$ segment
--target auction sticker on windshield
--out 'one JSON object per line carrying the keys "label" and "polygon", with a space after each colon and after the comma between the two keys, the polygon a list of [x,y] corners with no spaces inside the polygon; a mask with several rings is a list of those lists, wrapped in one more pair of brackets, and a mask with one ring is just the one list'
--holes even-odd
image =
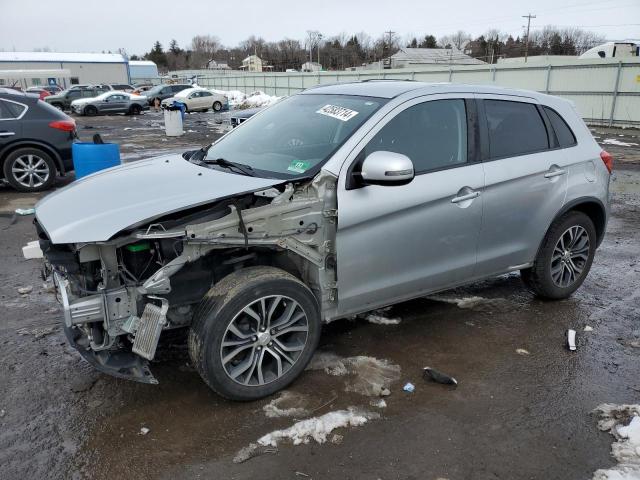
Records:
{"label": "auction sticker on windshield", "polygon": [[345,122],[356,116],[359,112],[344,107],[333,105],[326,105],[319,109],[316,113],[328,116]]}
{"label": "auction sticker on windshield", "polygon": [[287,170],[296,173],[304,173],[309,167],[309,163],[307,162],[302,161],[298,160],[293,160],[288,167]]}

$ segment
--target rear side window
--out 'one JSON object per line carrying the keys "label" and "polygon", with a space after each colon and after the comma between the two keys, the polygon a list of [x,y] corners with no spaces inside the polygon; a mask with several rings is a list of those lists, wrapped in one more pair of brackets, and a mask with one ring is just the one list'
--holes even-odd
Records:
{"label": "rear side window", "polygon": [[412,160],[416,174],[463,164],[467,162],[467,127],[465,102],[461,99],[431,101],[412,106],[401,112],[381,129],[370,141],[365,148],[364,153],[365,157],[376,151],[389,151],[406,155]]}
{"label": "rear side window", "polygon": [[27,107],[12,102],[4,101],[0,100],[0,119],[6,120],[9,119],[15,119],[19,117],[24,111]]}
{"label": "rear side window", "polygon": [[564,148],[576,145],[576,140],[574,135],[570,128],[561,116],[554,110],[548,107],[543,107],[555,132],[559,143],[560,148]]}
{"label": "rear side window", "polygon": [[490,153],[492,158],[498,158],[521,155],[549,149],[549,142],[546,127],[535,105],[527,103],[499,100],[484,100],[485,109],[489,133]]}

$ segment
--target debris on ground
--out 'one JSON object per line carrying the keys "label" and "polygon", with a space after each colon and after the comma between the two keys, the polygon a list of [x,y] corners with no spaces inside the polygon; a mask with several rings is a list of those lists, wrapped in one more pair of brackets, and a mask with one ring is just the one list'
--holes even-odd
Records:
{"label": "debris on ground", "polygon": [[244,447],[237,452],[233,459],[233,463],[242,463],[256,456],[266,453],[277,453],[277,449],[272,447],[266,447],[259,445],[256,443],[250,443],[248,446]]}
{"label": "debris on ground", "polygon": [[612,444],[611,451],[612,456],[617,460],[618,464],[610,469],[598,469],[593,476],[593,480],[635,480],[640,479],[640,404],[636,405],[626,404],[621,405],[609,404],[601,404],[594,412],[601,416],[597,426],[600,430],[608,432],[615,437],[616,441]]}
{"label": "debris on ground", "polygon": [[308,416],[310,412],[306,406],[309,404],[308,396],[287,391],[282,391],[276,399],[272,400],[262,408],[266,416],[271,418],[288,417],[295,417],[299,418]]}
{"label": "debris on ground", "polygon": [[280,442],[285,441],[291,441],[294,445],[307,444],[312,440],[320,444],[325,443],[329,434],[334,430],[339,428],[360,426],[366,423],[370,420],[379,418],[379,414],[372,412],[356,410],[353,406],[347,409],[329,412],[321,416],[302,420],[296,423],[290,427],[282,430],[277,430],[263,436],[257,442],[259,445],[277,447]]}
{"label": "debris on ground", "polygon": [[588,325],[587,325],[584,327],[584,331],[587,332],[591,332],[593,331],[593,327],[592,327]]}
{"label": "debris on ground", "polygon": [[3,409],[1,409],[0,412],[0,418],[4,417],[6,413],[7,412]]}
{"label": "debris on ground", "polygon": [[31,285],[29,285],[27,286],[18,288],[17,291],[19,294],[24,295],[28,294],[32,292],[33,288]]}
{"label": "debris on ground", "polygon": [[138,435],[144,436],[148,434],[150,431],[150,429],[146,427],[142,427],[139,432]]}
{"label": "debris on ground", "polygon": [[341,444],[344,438],[344,436],[336,433],[337,434],[333,434],[330,440],[331,443],[334,444],[338,445]]}
{"label": "debris on ground", "polygon": [[33,335],[37,339],[42,338],[55,332],[56,327],[40,327],[31,329],[25,328],[18,329],[16,333],[20,335]]}
{"label": "debris on ground", "polygon": [[17,208],[15,211],[16,214],[22,216],[30,215],[35,214],[35,208],[21,209],[23,208]]}
{"label": "debris on ground", "polygon": [[296,476],[309,477],[311,476],[303,472],[297,471],[295,473]]}
{"label": "debris on ground", "polygon": [[434,369],[430,367],[424,367],[423,372],[423,377],[427,380],[431,380],[438,383],[445,384],[453,385],[457,385],[457,380],[453,377],[449,375]]}
{"label": "debris on ground", "polygon": [[400,378],[401,371],[400,366],[393,364],[386,360],[380,360],[373,357],[362,356],[348,357],[344,358],[328,352],[317,352],[306,369],[311,370],[323,370],[328,374],[334,376],[344,376],[348,377],[345,383],[345,391],[358,393],[365,396],[381,396],[383,389],[388,389],[392,383]]}
{"label": "debris on ground", "polygon": [[530,355],[530,352],[527,350],[522,348],[518,348],[515,350],[517,354],[525,356],[528,355]]}
{"label": "debris on ground", "polygon": [[43,253],[40,247],[38,239],[27,243],[26,245],[22,247],[22,251],[24,259],[30,259],[43,258]]}
{"label": "debris on ground", "polygon": [[387,404],[385,400],[381,398],[379,399],[375,399],[370,401],[370,405],[377,408],[386,408],[387,406]]}
{"label": "debris on ground", "polygon": [[382,397],[389,396],[391,393],[389,389],[387,388],[382,388],[379,395]]}
{"label": "debris on ground", "polygon": [[410,382],[409,382],[404,385],[403,389],[405,392],[412,393],[415,391],[415,385]]}
{"label": "debris on ground", "polygon": [[576,331],[572,329],[568,329],[567,334],[567,344],[570,351],[575,351],[576,349]]}
{"label": "debris on ground", "polygon": [[389,318],[384,316],[371,313],[372,314],[366,314],[361,317],[370,323],[380,325],[397,325],[401,322],[401,318]]}

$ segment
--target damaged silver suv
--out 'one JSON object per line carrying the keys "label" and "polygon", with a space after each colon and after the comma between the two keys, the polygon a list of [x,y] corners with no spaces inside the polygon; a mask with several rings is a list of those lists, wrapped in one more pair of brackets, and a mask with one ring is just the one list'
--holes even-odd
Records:
{"label": "damaged silver suv", "polygon": [[64,309],[66,335],[82,356],[103,373],[148,383],[157,383],[148,367],[163,333],[173,329],[187,329],[190,358],[205,382],[220,395],[237,400],[257,399],[284,388],[303,371],[318,344],[322,323],[519,269],[526,285],[543,298],[567,298],[584,280],[606,229],[611,156],[602,151],[569,101],[532,92],[487,87],[395,81],[367,81],[318,87],[286,99],[261,112],[213,144],[188,154],[163,156],[98,172],[46,197],[36,206],[36,225],[47,268],[52,271]]}

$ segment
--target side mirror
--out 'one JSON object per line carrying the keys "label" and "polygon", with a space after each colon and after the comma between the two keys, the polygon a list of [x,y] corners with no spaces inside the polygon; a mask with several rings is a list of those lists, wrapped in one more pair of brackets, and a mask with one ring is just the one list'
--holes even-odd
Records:
{"label": "side mirror", "polygon": [[376,151],[367,156],[362,164],[361,175],[364,184],[385,185],[403,185],[409,183],[414,177],[414,168],[411,159],[405,155],[393,152],[385,151]]}

